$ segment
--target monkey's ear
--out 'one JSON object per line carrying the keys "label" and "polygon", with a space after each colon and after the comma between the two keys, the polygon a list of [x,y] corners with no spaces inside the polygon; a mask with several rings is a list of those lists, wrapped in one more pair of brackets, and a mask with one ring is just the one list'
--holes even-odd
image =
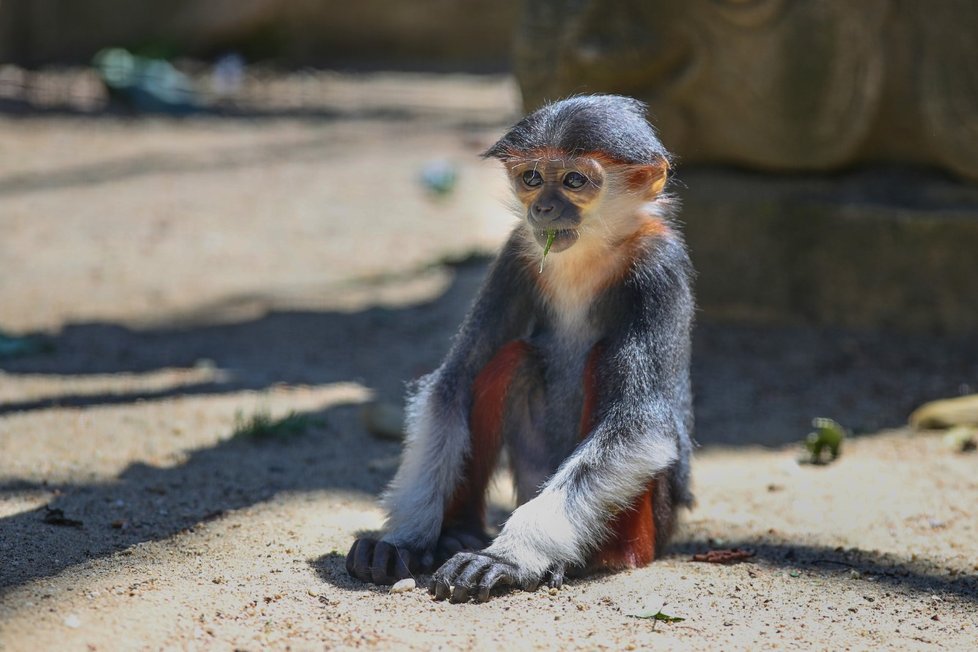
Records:
{"label": "monkey's ear", "polygon": [[628,174],[628,183],[630,190],[643,193],[650,199],[660,194],[664,188],[668,178],[669,164],[667,160],[661,159],[651,164],[631,167]]}

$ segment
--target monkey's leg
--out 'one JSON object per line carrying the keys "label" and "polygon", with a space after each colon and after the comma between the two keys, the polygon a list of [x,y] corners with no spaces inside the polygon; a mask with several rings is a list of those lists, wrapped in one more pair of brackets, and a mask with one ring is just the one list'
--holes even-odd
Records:
{"label": "monkey's leg", "polygon": [[610,536],[600,549],[591,556],[587,570],[615,570],[645,566],[660,555],[674,528],[675,511],[669,479],[663,473],[653,481],[646,492],[636,499],[629,508],[617,514],[609,524]]}
{"label": "monkey's leg", "polygon": [[[630,507],[614,516],[608,526],[610,535],[601,548],[591,555],[586,570],[614,570],[644,566],[653,561],[662,550],[673,532],[675,519],[675,506],[672,492],[671,471],[661,473],[650,483],[647,491],[636,498]],[[599,344],[590,353],[583,380],[584,396],[581,424],[581,439],[586,438],[593,428],[598,397],[597,367],[602,351]]]}
{"label": "monkey's leg", "polygon": [[441,562],[462,550],[479,550],[487,545],[489,539],[485,532],[486,493],[489,482],[496,466],[503,441],[503,434],[512,419],[512,397],[516,385],[520,385],[531,354],[531,347],[525,341],[514,341],[503,346],[477,376],[472,387],[472,406],[469,418],[471,438],[470,454],[467,458],[462,482],[456,489],[445,511],[442,530],[437,547],[436,562]]}
{"label": "monkey's leg", "polygon": [[390,541],[362,538],[356,540],[347,556],[346,567],[351,576],[378,584],[389,584],[418,572],[430,571],[458,552],[483,549],[490,541],[484,526],[486,491],[501,450],[507,395],[510,386],[527,356],[529,345],[520,340],[504,345],[476,376],[471,388],[472,404],[468,420],[470,438],[468,452],[460,474],[460,480],[453,490],[444,510],[438,537],[431,546],[420,549]]}

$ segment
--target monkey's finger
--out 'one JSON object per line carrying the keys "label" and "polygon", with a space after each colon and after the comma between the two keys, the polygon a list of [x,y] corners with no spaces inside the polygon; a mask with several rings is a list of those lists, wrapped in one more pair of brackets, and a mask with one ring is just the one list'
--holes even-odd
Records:
{"label": "monkey's finger", "polygon": [[348,575],[355,577],[355,565],[354,565],[356,550],[361,540],[356,539],[352,545],[346,557],[345,562],[346,568]]}
{"label": "monkey's finger", "polygon": [[376,584],[390,584],[393,580],[390,570],[392,559],[396,554],[396,549],[392,546],[380,540],[375,547],[371,569],[371,579]]}
{"label": "monkey's finger", "polygon": [[472,560],[465,568],[463,572],[457,577],[454,583],[454,590],[451,599],[451,603],[459,603],[468,601],[471,591],[477,587],[480,578],[485,572],[489,568],[495,563],[491,558],[485,557],[481,557]]}
{"label": "monkey's finger", "polygon": [[411,578],[413,574],[411,569],[414,564],[414,555],[407,549],[394,547],[394,574],[397,579]]}
{"label": "monkey's finger", "polygon": [[430,582],[428,588],[429,592],[435,599],[440,601],[445,599],[450,596],[451,590],[449,584],[443,578],[433,577]]}
{"label": "monkey's finger", "polygon": [[451,586],[456,578],[470,560],[470,556],[465,554],[459,554],[454,556],[439,568],[433,576],[432,581],[429,587],[429,592],[433,594],[437,600],[443,600],[447,598],[451,595]]}
{"label": "monkey's finger", "polygon": [[353,575],[357,578],[363,581],[371,581],[370,567],[376,541],[369,539],[360,539],[355,542],[354,549],[350,554],[354,554]]}
{"label": "monkey's finger", "polygon": [[434,595],[436,600],[445,600],[451,596],[451,580],[448,576],[442,575],[437,575],[433,578],[429,588],[429,592]]}
{"label": "monkey's finger", "polygon": [[512,585],[514,580],[508,568],[501,564],[496,563],[483,576],[480,580],[477,593],[475,597],[476,602],[486,602],[489,598],[492,590],[496,585],[505,586]]}
{"label": "monkey's finger", "polygon": [[558,589],[562,587],[565,577],[563,568],[556,568],[550,572],[550,577],[548,581],[548,587]]}

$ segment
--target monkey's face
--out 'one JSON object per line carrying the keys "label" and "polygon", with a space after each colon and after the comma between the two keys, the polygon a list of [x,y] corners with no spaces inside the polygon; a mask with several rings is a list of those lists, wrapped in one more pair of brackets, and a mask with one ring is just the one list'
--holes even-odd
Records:
{"label": "monkey's face", "polygon": [[605,172],[600,163],[592,158],[551,158],[544,156],[538,159],[526,159],[509,165],[509,173],[516,197],[525,208],[525,218],[537,243],[542,247],[547,244],[549,232],[556,232],[550,251],[558,252],[568,249],[580,239],[582,223],[591,208],[600,201],[606,178]]}

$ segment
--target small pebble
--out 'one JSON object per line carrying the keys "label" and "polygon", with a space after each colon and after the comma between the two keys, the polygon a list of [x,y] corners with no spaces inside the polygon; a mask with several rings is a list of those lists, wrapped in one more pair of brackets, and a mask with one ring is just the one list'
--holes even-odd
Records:
{"label": "small pebble", "polygon": [[377,401],[365,404],[361,410],[361,419],[364,426],[370,433],[379,438],[395,441],[402,441],[404,437],[404,413],[400,406],[390,403]]}
{"label": "small pebble", "polygon": [[81,621],[78,615],[74,614],[69,614],[64,620],[64,625],[68,627],[73,629],[81,627]]}
{"label": "small pebble", "polygon": [[406,578],[399,581],[392,586],[389,591],[391,594],[395,594],[407,592],[414,590],[416,587],[416,581],[412,578]]}

